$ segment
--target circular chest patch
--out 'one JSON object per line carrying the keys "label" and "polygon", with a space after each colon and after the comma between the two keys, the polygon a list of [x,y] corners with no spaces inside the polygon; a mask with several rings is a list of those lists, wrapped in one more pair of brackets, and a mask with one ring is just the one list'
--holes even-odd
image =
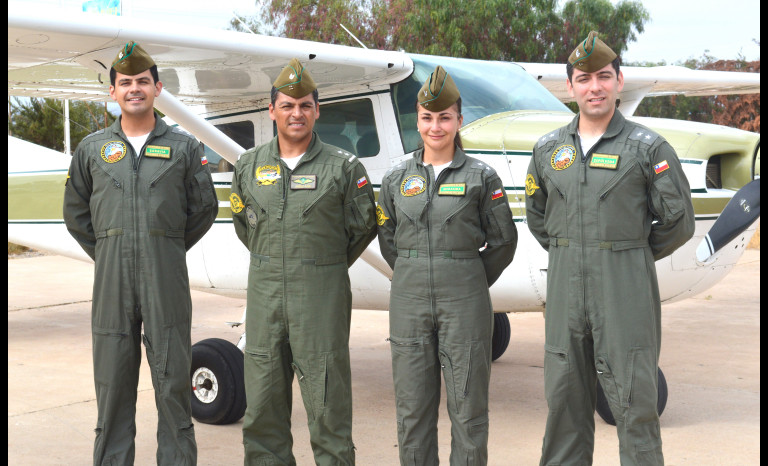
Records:
{"label": "circular chest patch", "polygon": [[411,175],[406,178],[401,185],[401,191],[402,195],[410,197],[417,195],[425,191],[426,183],[426,179],[418,175]]}
{"label": "circular chest patch", "polygon": [[262,166],[257,168],[255,174],[259,186],[260,185],[271,185],[275,183],[280,177],[280,166]]}
{"label": "circular chest patch", "polygon": [[102,159],[109,163],[115,163],[119,161],[124,157],[127,152],[127,148],[125,144],[121,141],[110,141],[102,146],[101,151],[101,155]]}
{"label": "circular chest patch", "polygon": [[533,196],[533,195],[537,189],[541,189],[535,184],[535,180],[534,177],[530,174],[528,174],[526,180],[526,185],[525,190],[527,195],[529,196]]}
{"label": "circular chest patch", "polygon": [[235,193],[231,193],[230,197],[229,197],[231,209],[234,213],[239,213],[243,210],[244,206],[239,196]]}
{"label": "circular chest patch", "polygon": [[574,146],[570,145],[564,145],[557,148],[554,152],[551,159],[551,166],[556,170],[563,170],[571,166],[575,159],[576,152]]}
{"label": "circular chest patch", "polygon": [[252,209],[254,208],[250,205],[246,207],[246,215],[248,222],[251,227],[255,229],[256,227],[258,218],[255,209]]}

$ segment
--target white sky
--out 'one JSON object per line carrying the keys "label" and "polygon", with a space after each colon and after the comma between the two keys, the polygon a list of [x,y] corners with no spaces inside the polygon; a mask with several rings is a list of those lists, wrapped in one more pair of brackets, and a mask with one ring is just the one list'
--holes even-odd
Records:
{"label": "white sky", "polygon": [[[671,64],[691,58],[701,58],[705,52],[718,59],[735,59],[740,54],[749,61],[759,59],[760,49],[753,39],[760,41],[760,0],[642,0],[644,7],[649,11],[651,19],[645,26],[645,30],[622,56],[623,62],[662,61]],[[140,18],[167,19],[176,23],[226,29],[235,10],[239,15],[254,16],[263,0],[123,0],[124,14]],[[85,0],[38,0],[33,3],[56,4],[69,8],[78,8]],[[615,5],[620,0],[611,0]],[[561,5],[565,0],[558,0]]]}

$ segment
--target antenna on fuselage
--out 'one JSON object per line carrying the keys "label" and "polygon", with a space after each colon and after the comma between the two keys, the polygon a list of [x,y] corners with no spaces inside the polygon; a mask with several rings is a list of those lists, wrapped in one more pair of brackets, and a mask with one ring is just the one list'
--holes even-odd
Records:
{"label": "antenna on fuselage", "polygon": [[243,17],[237,14],[237,13],[234,9],[232,12],[236,19],[240,21],[242,27],[252,34],[256,35],[256,33],[251,30],[247,25],[247,23]]}
{"label": "antenna on fuselage", "polygon": [[346,28],[343,24],[339,23],[340,26],[356,41],[360,44],[363,48],[368,49],[357,37]]}

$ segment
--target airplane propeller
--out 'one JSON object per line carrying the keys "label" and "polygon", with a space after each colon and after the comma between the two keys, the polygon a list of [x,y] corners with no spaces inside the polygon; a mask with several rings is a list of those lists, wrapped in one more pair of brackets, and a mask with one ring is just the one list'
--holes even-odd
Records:
{"label": "airplane propeller", "polygon": [[741,233],[760,216],[760,178],[752,181],[740,189],[728,203],[710,230],[697,248],[696,255],[699,262],[707,262],[715,253]]}

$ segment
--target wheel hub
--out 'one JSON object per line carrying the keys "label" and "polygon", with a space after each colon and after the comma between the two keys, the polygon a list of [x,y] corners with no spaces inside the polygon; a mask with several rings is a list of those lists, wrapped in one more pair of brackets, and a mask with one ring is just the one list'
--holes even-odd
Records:
{"label": "wheel hub", "polygon": [[195,396],[201,403],[211,403],[216,399],[218,392],[218,382],[214,373],[209,369],[205,367],[199,367],[194,373],[192,377],[192,389]]}

